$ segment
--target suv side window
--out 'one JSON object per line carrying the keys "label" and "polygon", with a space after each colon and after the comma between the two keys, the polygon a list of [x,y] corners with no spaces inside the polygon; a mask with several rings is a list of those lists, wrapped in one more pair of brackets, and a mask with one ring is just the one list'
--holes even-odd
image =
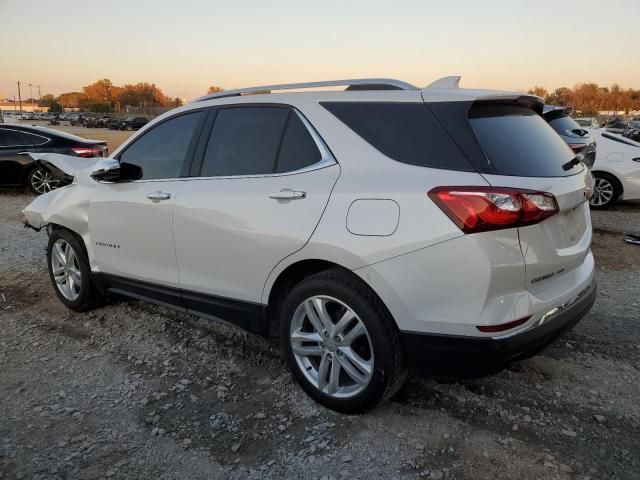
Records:
{"label": "suv side window", "polygon": [[385,155],[397,161],[411,165],[461,171],[473,171],[473,168],[459,148],[452,140],[426,104],[422,103],[356,102],[321,102],[321,105],[372,146]]}
{"label": "suv side window", "polygon": [[196,111],[172,118],[161,123],[145,133],[125,149],[119,156],[120,162],[136,165],[142,168],[142,180],[155,179],[176,178],[181,176],[183,165],[189,151],[194,135],[197,130],[204,113],[203,111]]}
{"label": "suv side window", "polygon": [[266,174],[270,174],[274,172],[278,151],[289,110],[281,107],[236,107],[220,109],[217,114],[202,164],[201,176],[232,176]]}
{"label": "suv side window", "polygon": [[295,171],[313,165],[321,160],[322,156],[314,140],[304,124],[298,115],[292,111],[289,117],[278,157],[276,169],[276,173],[281,173]]}

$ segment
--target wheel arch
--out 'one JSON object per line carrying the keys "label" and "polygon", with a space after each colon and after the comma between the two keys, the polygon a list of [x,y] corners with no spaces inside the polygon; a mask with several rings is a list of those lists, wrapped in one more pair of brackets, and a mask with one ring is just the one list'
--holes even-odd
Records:
{"label": "wheel arch", "polygon": [[600,206],[591,208],[606,208],[614,204],[618,200],[624,196],[624,187],[623,183],[620,179],[617,174],[608,170],[599,169],[591,171],[594,179],[599,176],[602,178],[606,178],[610,180],[613,184],[614,192],[614,197],[609,204],[604,207]]}
{"label": "wheel arch", "polygon": [[603,174],[604,174],[611,177],[616,181],[621,192],[622,193],[624,192],[624,188],[622,182],[616,173],[608,169],[605,169],[600,168],[596,169],[592,169],[592,175]]}
{"label": "wheel arch", "polygon": [[295,261],[288,265],[278,273],[267,292],[265,287],[266,300],[265,317],[266,329],[268,336],[273,337],[278,335],[280,306],[286,292],[290,290],[296,285],[306,278],[320,272],[331,269],[339,269],[351,275],[360,281],[370,289],[380,300],[384,304],[382,299],[369,283],[355,273],[350,269],[334,261],[316,258],[308,258]]}
{"label": "wheel arch", "polygon": [[37,166],[36,162],[32,161],[23,166],[21,170],[21,173],[20,182],[23,187],[28,187],[28,181],[30,173],[37,168]]}

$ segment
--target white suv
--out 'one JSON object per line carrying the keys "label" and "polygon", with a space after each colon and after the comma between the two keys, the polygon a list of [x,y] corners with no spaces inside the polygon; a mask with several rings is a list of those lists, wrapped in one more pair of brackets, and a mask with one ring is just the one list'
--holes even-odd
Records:
{"label": "white suv", "polygon": [[[24,210],[29,225],[46,228],[50,238],[47,256],[51,280],[62,303],[80,312],[98,304],[106,291],[120,293],[236,325],[264,336],[279,336],[284,356],[296,380],[313,398],[330,408],[345,412],[362,412],[394,394],[403,383],[409,365],[434,373],[482,374],[536,353],[562,331],[574,325],[592,306],[596,293],[588,200],[592,187],[589,172],[541,116],[542,99],[521,93],[459,89],[459,77],[444,77],[423,90],[397,80],[375,79],[257,87],[206,96],[153,120],[110,155],[96,162],[53,154],[33,155],[40,164],[54,166],[73,178],[72,184],[37,198]],[[345,85],[347,90],[245,95],[252,92]]]}

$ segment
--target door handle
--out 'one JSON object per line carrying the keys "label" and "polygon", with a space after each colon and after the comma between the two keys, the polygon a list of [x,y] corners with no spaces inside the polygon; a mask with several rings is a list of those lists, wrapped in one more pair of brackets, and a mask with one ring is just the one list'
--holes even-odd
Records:
{"label": "door handle", "polygon": [[26,151],[20,151],[22,152],[18,152],[17,155],[25,156],[29,155],[30,152]]}
{"label": "door handle", "polygon": [[164,192],[160,191],[155,191],[157,192],[152,192],[147,194],[146,197],[154,201],[166,200],[171,198],[171,194],[169,193]]}
{"label": "door handle", "polygon": [[289,189],[282,189],[282,190],[270,194],[269,196],[271,199],[282,200],[287,200],[302,199],[306,198],[306,192],[302,191],[296,191]]}

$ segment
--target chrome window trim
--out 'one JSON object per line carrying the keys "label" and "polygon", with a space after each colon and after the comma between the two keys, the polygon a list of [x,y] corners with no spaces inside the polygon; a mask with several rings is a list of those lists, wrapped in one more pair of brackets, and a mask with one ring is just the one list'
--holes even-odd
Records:
{"label": "chrome window trim", "polygon": [[45,139],[46,141],[42,143],[37,144],[19,145],[0,145],[0,148],[18,148],[35,147],[39,147],[45,145],[51,141],[51,139],[47,137],[33,133],[15,129],[4,127],[0,127],[0,130],[4,130],[18,133],[37,137]]}

